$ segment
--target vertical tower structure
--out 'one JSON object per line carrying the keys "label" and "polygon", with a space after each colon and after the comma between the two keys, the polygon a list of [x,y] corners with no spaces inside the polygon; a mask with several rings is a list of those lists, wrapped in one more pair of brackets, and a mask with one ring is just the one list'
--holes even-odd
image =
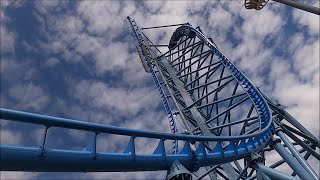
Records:
{"label": "vertical tower structure", "polygon": [[[155,74],[163,81],[156,86],[167,90],[168,96],[160,92],[166,110],[169,101],[171,101],[176,111],[168,115],[171,128],[177,130],[172,119],[172,114],[179,114],[179,118],[183,123],[184,132],[193,135],[229,137],[229,139],[237,138],[237,140],[204,142],[205,149],[210,152],[218,146],[224,149],[231,149],[244,142],[252,145],[251,155],[241,160],[242,166],[239,161],[227,161],[218,165],[206,167],[207,172],[197,178],[201,179],[207,175],[212,179],[244,179],[251,178],[266,179],[293,178],[274,169],[285,162],[294,170],[293,176],[297,175],[302,179],[318,179],[319,177],[306,161],[312,153],[319,161],[319,154],[315,150],[319,145],[319,140],[307,130],[278,104],[276,104],[256,87],[218,48],[212,39],[205,37],[200,28],[194,28],[188,23],[175,25],[180,27],[173,32],[166,52],[162,53],[157,47],[162,45],[156,45],[144,34],[143,29],[164,28],[173,25],[144,28],[140,28],[132,18],[128,17],[138,43],[137,48],[141,61],[147,73],[152,73],[153,78],[158,79]],[[265,152],[278,153],[283,159],[267,167],[265,163]],[[293,144],[300,146],[305,150],[309,150],[303,158],[301,154],[302,150],[298,151]],[[173,153],[177,152],[177,142],[173,142]],[[307,138],[313,142],[300,140],[296,135]],[[194,143],[195,148],[199,150],[200,144]],[[291,143],[288,137],[297,142]],[[293,130],[290,125],[298,129]],[[291,133],[291,129],[297,134]],[[272,131],[273,137],[269,136]],[[256,173],[252,176],[254,169]],[[250,174],[247,169],[251,169]]]}

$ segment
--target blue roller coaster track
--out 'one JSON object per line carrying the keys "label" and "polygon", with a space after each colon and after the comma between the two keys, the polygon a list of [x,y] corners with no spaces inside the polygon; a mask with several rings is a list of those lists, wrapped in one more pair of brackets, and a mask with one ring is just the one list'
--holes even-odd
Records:
{"label": "blue roller coaster track", "polygon": [[[178,160],[186,169],[193,172],[202,167],[206,167],[208,171],[197,179],[201,179],[207,175],[212,179],[222,178],[227,179],[252,179],[257,178],[268,179],[281,178],[294,179],[296,175],[302,179],[318,179],[319,177],[306,161],[311,154],[319,160],[319,153],[315,151],[319,144],[319,140],[301,125],[279,105],[275,103],[263,93],[221,52],[210,38],[205,37],[199,27],[195,28],[188,23],[182,24],[175,30],[168,45],[169,50],[163,54],[147,37],[143,31],[151,28],[140,28],[133,19],[127,17],[137,41],[137,50],[143,66],[147,73],[151,73],[155,85],[161,96],[165,111],[168,117],[171,133],[158,132],[120,127],[49,116],[1,108],[1,120],[7,120],[42,125],[44,130],[41,142],[38,147],[32,147],[12,146],[0,144],[1,158],[0,170],[5,171],[88,172],[112,172],[169,170],[173,163]],[[91,146],[89,150],[48,149],[46,143],[48,131],[53,127],[60,128],[75,129],[92,133]],[[123,152],[103,152],[97,151],[97,140],[101,134],[128,136],[129,142]],[[150,138],[159,142],[153,153],[141,154],[136,152],[137,145],[135,141],[136,138]],[[279,153],[283,159],[269,166],[264,164],[264,152],[275,151]],[[291,176],[273,169],[286,162],[295,171]],[[187,133],[179,133],[174,115],[179,115]],[[304,149],[299,151],[289,140],[288,136]],[[167,141],[172,141],[172,149],[169,153],[165,145]],[[302,152],[307,152],[308,157],[302,157]],[[245,161],[241,168],[238,161]],[[284,121],[289,122],[292,126],[287,125]],[[297,138],[297,134],[305,139]],[[236,168],[230,164],[235,163]]]}

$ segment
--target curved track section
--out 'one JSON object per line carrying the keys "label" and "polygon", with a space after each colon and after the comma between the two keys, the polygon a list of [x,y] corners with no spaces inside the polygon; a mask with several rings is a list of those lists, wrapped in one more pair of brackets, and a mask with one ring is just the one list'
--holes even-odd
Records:
{"label": "curved track section", "polygon": [[[164,55],[169,62],[172,69],[171,77],[175,76],[178,78],[173,86],[180,86],[180,98],[181,104],[183,108],[185,116],[193,127],[192,131],[196,134],[198,129],[202,135],[208,135],[203,129],[209,129],[211,134],[215,136],[219,136],[223,135],[233,137],[245,138],[249,135],[256,136],[263,136],[266,131],[270,130],[272,121],[269,107],[263,97],[251,81],[222,53],[214,46],[212,42],[202,34],[200,29],[196,29],[189,25],[183,25],[174,32],[169,43],[169,51]],[[249,124],[254,125],[254,128],[239,132],[239,128],[243,130]],[[248,116],[244,117],[245,112],[249,110]],[[202,118],[202,122],[197,119]],[[256,114],[253,117],[254,110]]]}

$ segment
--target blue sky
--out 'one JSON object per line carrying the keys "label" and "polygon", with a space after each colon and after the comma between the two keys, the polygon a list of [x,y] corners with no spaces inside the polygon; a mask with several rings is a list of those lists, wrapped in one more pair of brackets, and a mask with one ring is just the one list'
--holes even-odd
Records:
{"label": "blue sky", "polygon": [[[129,31],[130,27],[126,18],[129,14],[141,27],[189,22],[194,26],[200,26],[206,36],[212,38],[224,54],[231,60],[255,83],[264,91],[284,106],[295,117],[312,132],[319,137],[319,16],[297,10],[275,2],[270,1],[265,8],[259,11],[245,9],[242,1],[92,1],[57,1],[53,0],[39,1],[9,1],[1,0],[1,107],[82,120],[135,128],[169,132],[169,127],[160,98],[152,82],[150,74],[145,73],[134,48],[135,41]],[[128,173],[29,173],[1,172],[1,178],[6,179],[97,179],[108,178],[129,179],[154,178],[163,179],[166,172]],[[38,146],[42,129],[37,126],[1,121],[1,144]],[[69,143],[75,149],[85,149],[88,133],[55,129],[49,135],[48,147],[70,148]],[[145,31],[150,39],[161,44],[167,44],[174,28]],[[126,142],[118,139],[112,141],[104,136],[98,149],[116,151],[125,146]],[[141,151],[152,151],[154,144],[140,141]],[[309,3],[319,7],[319,1],[305,1]]]}

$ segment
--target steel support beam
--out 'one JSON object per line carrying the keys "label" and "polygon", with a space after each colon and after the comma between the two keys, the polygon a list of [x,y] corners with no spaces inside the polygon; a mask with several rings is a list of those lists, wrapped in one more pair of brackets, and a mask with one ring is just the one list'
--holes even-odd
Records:
{"label": "steel support beam", "polygon": [[278,104],[275,102],[263,92],[258,88],[260,92],[264,97],[267,100],[268,104],[273,111],[277,114],[281,115],[284,119],[296,128],[306,135],[307,135],[309,136],[308,140],[311,137],[317,147],[320,148],[320,141],[309,131],[302,125],[300,124],[298,120],[297,120],[292,116],[285,110],[284,110],[280,104]]}
{"label": "steel support beam", "polygon": [[302,3],[298,1],[288,0],[273,0],[275,1],[292,7],[298,8],[298,9],[302,10],[315,14],[320,15],[320,9],[317,7],[316,7]]}
{"label": "steel support beam", "polygon": [[272,146],[279,154],[285,161],[298,175],[301,179],[314,179],[310,175],[299,163],[284,147],[283,145],[278,142],[274,141],[272,145]]}
{"label": "steel support beam", "polygon": [[297,160],[306,171],[310,174],[312,179],[319,179],[316,174],[307,162],[305,161],[301,155],[291,143],[287,137],[286,137],[282,131],[278,131],[277,134],[288,148],[292,154]]}
{"label": "steel support beam", "polygon": [[293,180],[297,180],[297,179],[291,176],[284,174],[281,172],[271,168],[265,166],[261,163],[257,163],[258,169],[260,170],[271,179],[280,179]]}
{"label": "steel support beam", "polygon": [[179,26],[186,24],[188,23],[179,23],[181,24],[176,24],[168,25],[160,26],[148,27],[140,28],[143,30],[149,29],[162,28],[170,27]]}
{"label": "steel support beam", "polygon": [[283,129],[282,127],[284,133],[287,135],[298,144],[302,147],[304,148],[311,154],[320,161],[320,155],[312,148],[297,137],[288,130],[287,129],[283,127]]}
{"label": "steel support beam", "polygon": [[[189,94],[184,86],[182,81],[180,81],[176,74],[174,72],[167,59],[162,56],[161,60],[154,62],[160,64],[160,66],[164,66],[167,70],[174,83],[181,94],[187,106],[191,106],[192,103],[193,105],[193,101]],[[193,106],[188,110],[190,110],[202,132],[205,136],[213,136],[215,135],[211,132],[206,124],[206,121],[197,108],[198,107]],[[230,163],[227,163],[222,165],[223,168],[227,175],[230,179],[235,179],[237,176],[237,174],[233,168]],[[209,142],[210,149],[214,149],[216,142]]]}
{"label": "steel support beam", "polygon": [[259,169],[257,169],[256,176],[257,176],[257,180],[271,180],[267,175],[263,173],[264,172]]}
{"label": "steel support beam", "polygon": [[319,179],[314,171],[301,155],[298,151],[292,144],[290,141],[285,135],[282,131],[282,130],[279,125],[274,122],[273,123],[275,128],[275,132],[281,139],[288,148],[292,154],[297,160],[304,169],[311,175],[312,179]]}

